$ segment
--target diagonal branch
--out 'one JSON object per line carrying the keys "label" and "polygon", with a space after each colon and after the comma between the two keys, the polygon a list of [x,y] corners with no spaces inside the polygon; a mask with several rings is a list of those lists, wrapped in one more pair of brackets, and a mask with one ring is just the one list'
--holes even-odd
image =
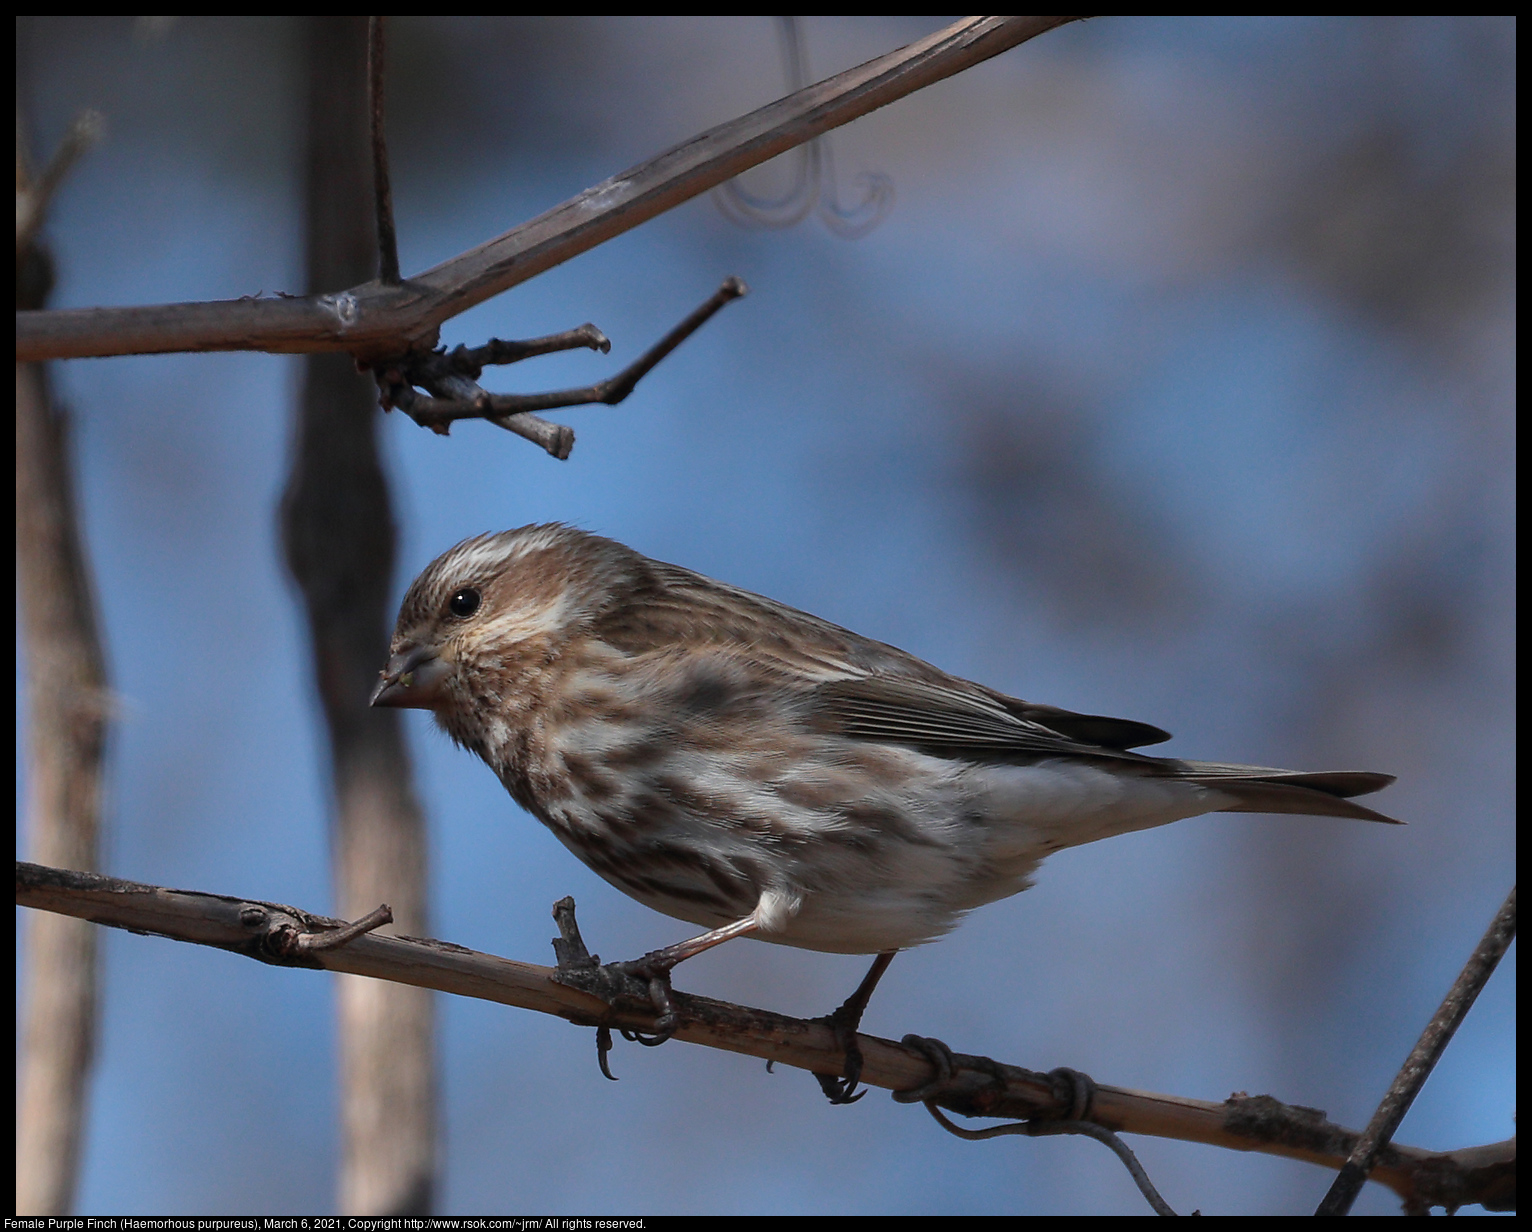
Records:
{"label": "diagonal branch", "polygon": [[699,135],[585,191],[565,203],[396,287],[373,281],[336,293],[179,304],[17,313],[17,356],[20,361],[182,351],[245,350],[284,352],[346,351],[364,360],[432,346],[440,323],[819,135],[1077,18],[1066,16],[968,17],[941,31]]}
{"label": "diagonal branch", "polygon": [[[517,962],[436,940],[369,934],[334,949],[294,945],[295,934],[330,933],[346,924],[288,906],[154,886],[17,862],[17,904],[92,920],[100,924],[226,949],[268,963],[348,972],[506,1004],[559,1016],[580,1025],[652,1030],[654,1013],[609,1006],[594,996],[558,982],[553,968]],[[1339,1170],[1357,1143],[1358,1132],[1330,1123],[1319,1110],[1286,1105],[1268,1096],[1235,1095],[1221,1104],[1104,1086],[1096,1087],[1088,1119],[1104,1128],[1288,1157]],[[679,992],[673,998],[682,1021],[675,1038],[831,1075],[840,1073],[844,1057],[829,1025]],[[1473,1202],[1494,1210],[1515,1209],[1515,1139],[1509,1141],[1444,1153],[1390,1144],[1381,1150],[1368,1178],[1388,1186],[1410,1203],[1456,1208]],[[954,1075],[932,1102],[963,1115],[1020,1118],[1069,1115],[1072,1095],[1047,1074],[954,1053]],[[865,1084],[903,1092],[938,1077],[925,1051],[876,1037],[859,1034]]]}
{"label": "diagonal branch", "polygon": [[1516,891],[1514,887],[1408,1057],[1315,1214],[1321,1216],[1347,1215],[1366,1179],[1372,1163],[1392,1138],[1457,1029],[1512,942],[1516,932]]}

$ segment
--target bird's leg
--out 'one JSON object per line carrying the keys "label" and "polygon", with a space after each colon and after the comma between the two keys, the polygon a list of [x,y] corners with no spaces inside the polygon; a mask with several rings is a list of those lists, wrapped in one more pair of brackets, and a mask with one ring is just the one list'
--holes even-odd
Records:
{"label": "bird's leg", "polygon": [[845,1104],[857,1101],[865,1092],[856,1092],[864,1060],[856,1040],[861,1019],[876,987],[897,952],[890,950],[878,954],[864,978],[850,997],[830,1015],[816,1020],[826,1022],[832,1029],[837,1045],[845,1055],[842,1074],[837,1077],[815,1074],[823,1092],[832,1104]]}
{"label": "bird's leg", "polygon": [[760,927],[756,913],[700,935],[651,952],[638,959],[608,964],[606,969],[644,982],[657,1014],[654,1034],[650,1036],[624,1031],[624,1035],[646,1045],[655,1046],[668,1040],[675,1032],[678,1022],[671,996],[670,972],[680,963],[728,940],[757,931]]}

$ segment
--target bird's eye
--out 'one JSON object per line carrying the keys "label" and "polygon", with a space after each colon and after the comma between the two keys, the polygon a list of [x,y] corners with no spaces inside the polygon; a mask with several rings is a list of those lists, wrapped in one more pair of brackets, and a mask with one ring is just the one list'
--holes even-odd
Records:
{"label": "bird's eye", "polygon": [[479,607],[481,603],[481,595],[478,590],[470,587],[458,590],[451,597],[448,604],[449,611],[456,617],[465,618],[472,615]]}

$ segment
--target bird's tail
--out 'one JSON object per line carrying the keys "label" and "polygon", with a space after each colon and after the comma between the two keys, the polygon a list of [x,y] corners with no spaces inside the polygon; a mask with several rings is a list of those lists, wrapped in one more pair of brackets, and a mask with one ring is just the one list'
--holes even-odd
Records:
{"label": "bird's tail", "polygon": [[1395,782],[1395,776],[1368,772],[1303,772],[1235,764],[1183,761],[1179,762],[1176,777],[1213,788],[1235,797],[1239,803],[1221,811],[1332,816],[1396,824],[1404,823],[1353,802],[1350,797],[1371,794]]}

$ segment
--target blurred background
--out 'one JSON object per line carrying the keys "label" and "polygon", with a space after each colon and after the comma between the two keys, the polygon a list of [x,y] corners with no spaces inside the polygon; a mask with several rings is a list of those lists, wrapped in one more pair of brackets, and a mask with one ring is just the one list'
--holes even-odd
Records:
{"label": "blurred background", "polygon": [[[890,177],[896,200],[880,227],[849,243],[812,218],[789,230],[742,229],[701,198],[446,324],[445,344],[533,336],[594,320],[614,350],[543,358],[486,376],[501,391],[555,388],[615,372],[733,273],[752,287],[616,407],[562,412],[579,437],[568,463],[481,422],[439,438],[391,415],[384,432],[402,533],[398,594],[426,562],[465,535],[558,518],[810,611],[1015,695],[1171,729],[1169,755],[1399,775],[1376,806],[1411,823],[1404,830],[1322,819],[1210,816],[1056,855],[1028,894],[979,910],[955,934],[895,961],[863,1026],[886,1037],[913,1031],[1033,1069],[1069,1064],[1105,1083],[1206,1099],[1265,1092],[1362,1125],[1513,881],[1514,23],[1512,18],[1101,19],[1060,29],[831,135],[843,201],[865,171]],[[53,371],[74,416],[78,486],[119,708],[112,738],[104,870],[120,877],[329,909],[327,771],[299,605],[275,536],[299,370],[292,357],[221,354],[69,361]],[[1111,1154],[1084,1138],[962,1143],[882,1093],[832,1109],[807,1075],[680,1044],[614,1052],[615,1085],[598,1074],[592,1033],[534,1013],[440,997],[441,1213],[1141,1213],[1142,1201]],[[86,105],[104,112],[108,136],[63,187],[46,234],[59,269],[54,307],[223,298],[301,289],[301,67],[291,18],[36,19],[22,42],[21,96],[42,152]],[[389,117],[402,267],[418,272],[699,131],[783,94],[784,69],[771,19],[398,19],[392,27]],[[337,1112],[331,978],[110,930],[79,1214],[320,1213],[333,1210]],[[430,823],[433,935],[514,959],[552,963],[550,903],[573,893],[592,949],[629,957],[688,933],[599,881],[511,801],[487,769],[411,713],[411,739]],[[1514,1133],[1514,950],[1467,1020],[1397,1138],[1445,1150]],[[1331,1175],[1296,1162],[1146,1138],[1131,1142],[1172,1205],[1209,1214],[1311,1211]],[[828,1013],[860,979],[864,961],[739,941],[686,965],[681,988],[797,1014]],[[950,19],[803,19],[816,80],[934,31]],[[774,163],[745,177],[763,195],[791,178]],[[1356,1211],[1396,1212],[1391,1194],[1369,1186]]]}

